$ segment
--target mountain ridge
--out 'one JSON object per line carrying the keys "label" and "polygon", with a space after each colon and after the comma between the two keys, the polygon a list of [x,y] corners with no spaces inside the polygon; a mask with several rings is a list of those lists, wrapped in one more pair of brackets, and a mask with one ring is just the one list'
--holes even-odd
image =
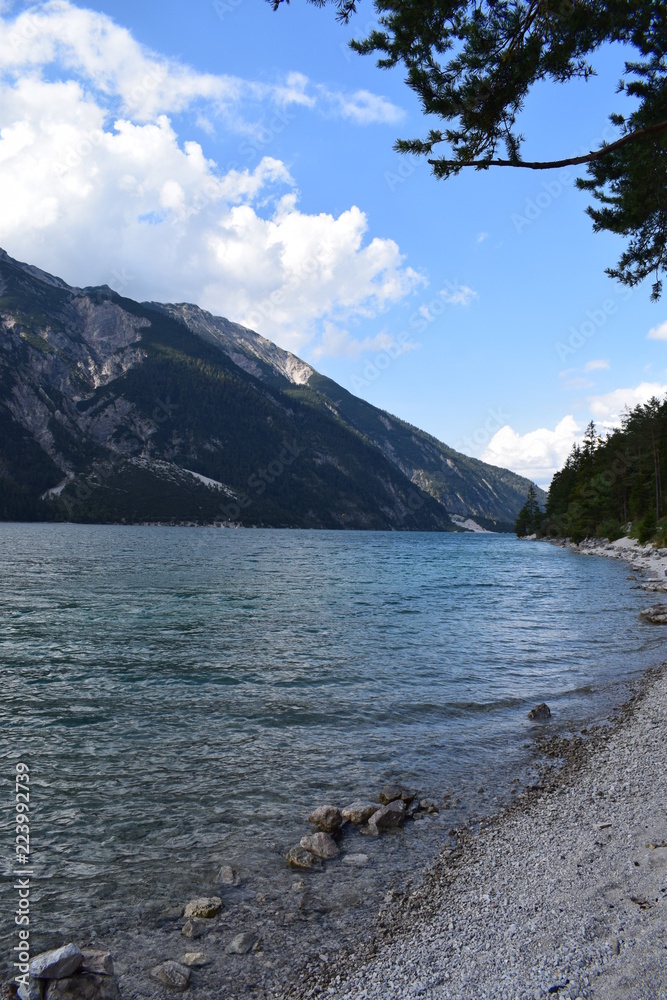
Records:
{"label": "mountain ridge", "polygon": [[473,518],[485,528],[509,529],[527,493],[529,480],[460,454],[424,432],[352,395],[301,359],[246,328],[191,304],[137,303],[104,286],[80,288],[0,252],[0,517],[115,521],[180,520],[300,527],[340,527],[406,530],[460,530],[461,519]]}

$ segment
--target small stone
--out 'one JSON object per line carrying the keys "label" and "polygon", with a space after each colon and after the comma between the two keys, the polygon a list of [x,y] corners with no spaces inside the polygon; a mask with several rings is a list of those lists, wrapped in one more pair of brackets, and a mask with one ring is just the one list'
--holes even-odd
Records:
{"label": "small stone", "polygon": [[330,805],[324,805],[314,810],[309,817],[309,821],[326,833],[333,833],[340,827],[343,821],[343,816],[341,812],[337,807]]}
{"label": "small stone", "polygon": [[43,979],[54,980],[68,977],[78,970],[83,960],[83,954],[74,944],[70,943],[57,949],[39,954],[30,962],[29,969],[30,975],[37,979]]}
{"label": "small stone", "polygon": [[168,960],[152,969],[150,973],[151,977],[164,985],[177,991],[182,992],[188,987],[191,975],[189,968],[174,961]]}
{"label": "small stone", "polygon": [[348,854],[343,857],[342,862],[347,865],[355,867],[361,867],[367,864],[369,860],[368,856],[362,853],[356,854]]}
{"label": "small stone", "polygon": [[312,869],[318,867],[320,864],[319,860],[311,853],[300,846],[291,848],[287,853],[286,860],[290,867],[301,869]]}
{"label": "small stone", "polygon": [[407,805],[415,798],[415,795],[402,786],[390,784],[385,786],[380,793],[379,798],[381,803],[385,805],[400,799]]}
{"label": "small stone", "polygon": [[342,817],[355,824],[360,825],[367,822],[374,813],[380,808],[379,804],[362,801],[355,801],[349,806],[342,810]]}
{"label": "small stone", "polygon": [[320,832],[315,834],[308,834],[301,838],[300,845],[304,849],[319,858],[326,859],[334,858],[339,855],[339,850],[332,837],[328,833]]}
{"label": "small stone", "polygon": [[210,925],[208,921],[204,919],[192,918],[186,921],[182,928],[182,935],[188,938],[195,939],[201,937],[209,929]]}
{"label": "small stone", "polygon": [[90,950],[82,949],[83,960],[81,966],[81,971],[101,975],[114,975],[114,970],[113,959],[111,953],[101,950]]}
{"label": "small stone", "polygon": [[241,955],[248,954],[253,948],[257,940],[257,936],[249,932],[243,932],[236,935],[228,945],[225,951],[229,954],[237,954]]}
{"label": "small stone", "polygon": [[181,960],[181,964],[187,967],[201,967],[211,963],[204,952],[186,952]]}
{"label": "small stone", "polygon": [[405,806],[402,800],[398,799],[390,802],[377,811],[369,820],[369,827],[379,832],[390,829],[399,827],[403,825],[405,819],[406,811]]}
{"label": "small stone", "polygon": [[238,877],[234,869],[229,865],[223,865],[220,869],[217,876],[217,881],[222,884],[227,885],[236,885],[238,881]]}
{"label": "small stone", "polygon": [[217,916],[223,907],[223,902],[220,897],[214,896],[212,897],[203,897],[191,900],[186,904],[184,912],[185,918],[211,919]]}
{"label": "small stone", "polygon": [[546,721],[551,715],[551,711],[546,703],[540,703],[528,712],[528,718],[533,721]]}

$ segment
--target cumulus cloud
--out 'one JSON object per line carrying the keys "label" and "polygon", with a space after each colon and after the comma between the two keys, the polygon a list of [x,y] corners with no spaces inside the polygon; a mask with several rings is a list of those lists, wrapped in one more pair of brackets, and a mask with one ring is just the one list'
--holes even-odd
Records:
{"label": "cumulus cloud", "polygon": [[540,428],[522,435],[508,425],[503,426],[492,438],[481,458],[490,464],[510,469],[534,481],[543,488],[547,488],[555,472],[562,467],[575,442],[581,440],[582,431],[572,415],[567,415],[551,430],[547,428]]}
{"label": "cumulus cloud", "polygon": [[589,408],[594,419],[610,427],[620,425],[623,412],[626,408],[632,409],[638,405],[643,405],[653,397],[663,399],[667,393],[667,385],[654,382],[644,382],[633,388],[621,388],[599,396],[589,397]]}
{"label": "cumulus cloud", "polygon": [[[352,318],[373,317],[408,294],[424,280],[408,267],[394,241],[369,237],[366,215],[355,205],[335,215],[301,213],[294,180],[283,162],[266,155],[251,169],[223,169],[206,154],[201,144],[176,133],[171,116],[188,112],[193,123],[204,123],[209,131],[220,126],[251,134],[256,125],[244,117],[247,101],[268,102],[277,117],[297,105],[330,113],[336,102],[298,73],[274,85],[200,73],[145,49],[129,33],[105,15],[72,6],[67,0],[52,0],[13,19],[0,17],[0,214],[3,246],[9,252],[79,284],[111,284],[133,298],[191,301],[250,326],[294,351],[315,343],[322,330],[333,345],[329,324],[343,325]],[[342,97],[337,111],[359,121],[389,120],[389,107],[365,93],[353,95],[346,113]]]}
{"label": "cumulus cloud", "polygon": [[652,328],[647,335],[647,339],[660,340],[667,340],[667,321],[666,321]]}

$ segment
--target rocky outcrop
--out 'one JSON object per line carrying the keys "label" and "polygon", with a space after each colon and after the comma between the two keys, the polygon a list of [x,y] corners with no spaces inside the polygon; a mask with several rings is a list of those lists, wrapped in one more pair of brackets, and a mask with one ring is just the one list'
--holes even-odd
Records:
{"label": "rocky outcrop", "polygon": [[99,950],[81,950],[75,945],[70,943],[57,949],[37,955],[30,963],[30,1000],[120,1000],[120,994],[116,978],[111,953]]}

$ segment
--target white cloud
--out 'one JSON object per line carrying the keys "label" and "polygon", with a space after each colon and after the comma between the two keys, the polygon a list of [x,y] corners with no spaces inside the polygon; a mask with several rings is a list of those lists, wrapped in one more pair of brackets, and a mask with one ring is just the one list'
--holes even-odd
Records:
{"label": "white cloud", "polygon": [[334,113],[345,119],[361,125],[374,124],[398,124],[405,116],[404,111],[383,97],[364,90],[360,90],[350,94],[332,91],[321,86],[318,91],[330,105]]}
{"label": "white cloud", "polygon": [[[294,105],[330,107],[304,76],[291,73],[283,84],[273,86],[197,72],[146,50],[107,16],[73,6],[65,0],[52,0],[12,20],[0,18],[0,213],[3,247],[11,254],[61,275],[74,284],[118,284],[117,275],[124,275],[122,292],[134,298],[191,301],[250,326],[295,351],[313,344],[326,323],[341,324],[355,318],[376,316],[424,281],[407,265],[394,241],[368,237],[366,216],[356,205],[338,214],[307,215],[299,210],[294,181],[282,161],[266,156],[252,169],[222,171],[197,142],[179,138],[168,115],[189,110],[193,124],[204,121],[209,131],[223,117],[227,128],[252,132],[242,113],[244,100],[262,100],[278,109]],[[365,95],[352,95],[360,118],[389,113]]]}
{"label": "white cloud", "polygon": [[397,342],[392,336],[385,332],[380,333],[373,337],[367,337],[362,340],[354,338],[347,330],[327,323],[319,345],[312,351],[313,359],[325,356],[332,357],[344,357],[357,358],[361,355],[370,352],[387,352],[393,360],[410,350],[417,349],[419,345],[413,341]]}
{"label": "white cloud", "polygon": [[592,360],[586,363],[585,367],[585,371],[587,372],[599,370],[610,370],[610,363],[608,360],[598,359],[596,360]]}
{"label": "white cloud", "polygon": [[647,335],[647,339],[658,340],[667,340],[667,321],[666,321],[652,328]]}
{"label": "white cloud", "polygon": [[589,408],[594,419],[610,427],[620,425],[623,411],[626,407],[632,409],[638,405],[643,405],[654,396],[660,399],[664,398],[667,391],[667,386],[656,382],[644,382],[634,388],[620,388],[606,394],[589,398]]}
{"label": "white cloud", "polygon": [[542,428],[521,435],[508,425],[504,426],[493,436],[481,458],[490,464],[506,468],[527,477],[546,489],[555,473],[562,467],[575,441],[581,440],[582,434],[579,426],[572,415],[566,415],[556,426],[554,430]]}
{"label": "white cloud", "polygon": [[453,284],[448,282],[445,287],[440,290],[438,294],[445,302],[452,305],[465,307],[472,301],[477,298],[477,292],[465,284],[461,285]]}
{"label": "white cloud", "polygon": [[477,239],[477,243],[480,244],[486,240],[489,236],[488,232],[483,231],[478,234]]}

